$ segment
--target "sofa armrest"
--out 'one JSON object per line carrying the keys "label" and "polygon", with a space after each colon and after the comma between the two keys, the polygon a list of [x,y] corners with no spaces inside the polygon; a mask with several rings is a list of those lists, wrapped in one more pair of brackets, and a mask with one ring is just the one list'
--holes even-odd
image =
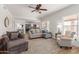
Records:
{"label": "sofa armrest", "polygon": [[3,43],[6,47],[4,48],[7,48],[7,45],[9,41],[9,37],[5,34],[6,35],[2,35],[3,39]]}

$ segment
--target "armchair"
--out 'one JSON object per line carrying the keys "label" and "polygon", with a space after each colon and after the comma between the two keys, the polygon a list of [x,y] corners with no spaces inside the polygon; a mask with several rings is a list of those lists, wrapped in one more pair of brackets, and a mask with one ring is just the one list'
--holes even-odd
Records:
{"label": "armchair", "polygon": [[60,48],[65,47],[72,47],[73,36],[71,34],[73,33],[69,32],[65,32],[65,35],[57,35],[57,42],[60,47]]}
{"label": "armchair", "polygon": [[6,53],[13,54],[18,53],[22,53],[20,52],[24,51],[28,49],[28,42],[23,38],[18,38],[17,36],[17,32],[10,32],[9,35],[10,33],[10,37],[6,34],[2,36],[4,39],[4,43],[6,44],[4,48],[5,48]]}

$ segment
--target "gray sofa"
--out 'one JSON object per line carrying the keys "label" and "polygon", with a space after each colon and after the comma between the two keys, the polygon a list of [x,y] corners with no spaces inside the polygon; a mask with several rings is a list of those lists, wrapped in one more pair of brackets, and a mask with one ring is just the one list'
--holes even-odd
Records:
{"label": "gray sofa", "polygon": [[5,48],[4,52],[6,53],[13,54],[20,53],[24,51],[28,50],[28,43],[21,35],[19,36],[20,35],[16,32],[6,32],[8,33],[2,36],[4,40],[5,45],[4,50]]}
{"label": "gray sofa", "polygon": [[42,31],[39,29],[30,29],[29,32],[29,38],[35,38],[42,37]]}
{"label": "gray sofa", "polygon": [[44,38],[49,39],[47,38],[52,38],[52,33],[44,30],[42,30],[38,28],[36,29],[30,29],[29,32],[29,38],[33,39],[34,38]]}

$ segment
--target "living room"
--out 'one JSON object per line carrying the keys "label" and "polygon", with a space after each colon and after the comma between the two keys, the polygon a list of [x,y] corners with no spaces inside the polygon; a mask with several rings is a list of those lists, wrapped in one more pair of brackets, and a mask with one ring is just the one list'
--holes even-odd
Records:
{"label": "living room", "polygon": [[24,54],[68,54],[79,53],[78,50],[79,52],[78,37],[79,31],[78,24],[79,26],[78,22],[79,22],[78,20],[79,16],[78,18],[79,9],[78,11],[79,5],[77,4],[0,4],[0,17],[1,15],[0,20],[0,53],[5,54],[16,54],[14,53],[19,54],[19,53]]}

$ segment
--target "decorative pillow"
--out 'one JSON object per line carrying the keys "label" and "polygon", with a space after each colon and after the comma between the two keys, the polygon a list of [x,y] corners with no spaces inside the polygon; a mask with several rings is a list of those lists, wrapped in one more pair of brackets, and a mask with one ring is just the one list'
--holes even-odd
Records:
{"label": "decorative pillow", "polygon": [[31,29],[31,33],[34,34],[35,33],[35,29]]}
{"label": "decorative pillow", "polygon": [[14,40],[18,38],[18,32],[14,31],[15,32],[7,32],[7,34],[9,38],[9,40]]}
{"label": "decorative pillow", "polygon": [[29,31],[33,34],[34,34],[33,31]]}
{"label": "decorative pillow", "polygon": [[7,31],[7,35],[9,38],[10,39],[11,34],[12,33]]}
{"label": "decorative pillow", "polygon": [[24,38],[24,34],[22,33],[18,33],[18,38]]}
{"label": "decorative pillow", "polygon": [[10,40],[14,40],[18,39],[18,33],[11,33],[11,35]]}
{"label": "decorative pillow", "polygon": [[36,29],[36,33],[40,33],[41,32],[40,29]]}

